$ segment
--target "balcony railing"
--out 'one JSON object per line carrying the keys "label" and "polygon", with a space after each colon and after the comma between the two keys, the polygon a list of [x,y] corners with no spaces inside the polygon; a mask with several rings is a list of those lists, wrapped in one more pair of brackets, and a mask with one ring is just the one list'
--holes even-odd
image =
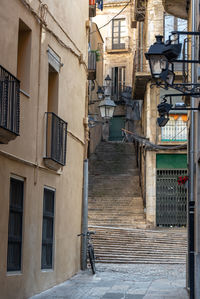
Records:
{"label": "balcony railing", "polygon": [[62,166],[66,165],[66,152],[67,130],[67,123],[55,114],[51,112],[46,112],[46,155],[44,159],[44,162],[46,166],[52,169],[57,170]]}
{"label": "balcony railing", "polygon": [[112,37],[107,37],[106,40],[106,51],[109,52],[114,52],[129,51],[130,49],[130,37],[128,36],[124,37],[120,37],[119,42],[117,43],[115,43]]}
{"label": "balcony railing", "polygon": [[133,62],[133,98],[136,99],[142,99],[144,98],[144,94],[146,89],[146,85],[149,80],[150,79],[151,79],[149,67],[148,68],[147,62],[144,56],[144,51],[141,49],[137,49],[139,50],[135,51]]}
{"label": "balcony railing", "polygon": [[7,144],[11,140],[15,139],[19,134],[20,112],[20,81],[0,65],[0,143]]}
{"label": "balcony railing", "polygon": [[92,51],[89,51],[88,54],[88,80],[95,80],[96,78],[96,53]]}

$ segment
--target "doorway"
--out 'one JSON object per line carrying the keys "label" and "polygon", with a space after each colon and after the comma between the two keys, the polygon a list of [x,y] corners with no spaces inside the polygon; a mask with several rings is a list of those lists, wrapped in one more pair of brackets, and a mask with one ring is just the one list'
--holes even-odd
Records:
{"label": "doorway", "polygon": [[109,127],[109,141],[122,141],[123,137],[122,130],[120,129],[125,128],[125,117],[123,116],[115,116],[110,120]]}

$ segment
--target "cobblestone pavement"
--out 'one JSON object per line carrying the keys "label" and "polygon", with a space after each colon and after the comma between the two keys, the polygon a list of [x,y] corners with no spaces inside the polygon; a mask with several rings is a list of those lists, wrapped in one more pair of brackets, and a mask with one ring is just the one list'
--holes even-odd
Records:
{"label": "cobblestone pavement", "polygon": [[185,288],[185,265],[178,265],[134,264],[129,265],[109,264],[97,264],[97,273],[93,276],[90,270],[85,271],[81,271],[69,280],[51,289],[33,297],[31,299],[92,299],[143,299],[141,298],[150,299],[188,299],[189,297]]}

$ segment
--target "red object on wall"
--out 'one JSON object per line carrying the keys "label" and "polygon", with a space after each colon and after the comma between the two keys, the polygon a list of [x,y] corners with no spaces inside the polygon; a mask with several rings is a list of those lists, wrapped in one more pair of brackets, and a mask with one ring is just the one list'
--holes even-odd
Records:
{"label": "red object on wall", "polygon": [[95,1],[97,0],[89,0],[89,5],[95,5]]}

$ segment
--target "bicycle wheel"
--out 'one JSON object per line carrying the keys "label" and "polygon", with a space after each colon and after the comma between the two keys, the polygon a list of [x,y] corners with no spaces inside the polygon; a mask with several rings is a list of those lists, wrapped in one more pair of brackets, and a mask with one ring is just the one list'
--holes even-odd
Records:
{"label": "bicycle wheel", "polygon": [[95,261],[94,254],[94,250],[91,246],[88,250],[90,265],[91,265],[92,273],[95,274],[96,272]]}

